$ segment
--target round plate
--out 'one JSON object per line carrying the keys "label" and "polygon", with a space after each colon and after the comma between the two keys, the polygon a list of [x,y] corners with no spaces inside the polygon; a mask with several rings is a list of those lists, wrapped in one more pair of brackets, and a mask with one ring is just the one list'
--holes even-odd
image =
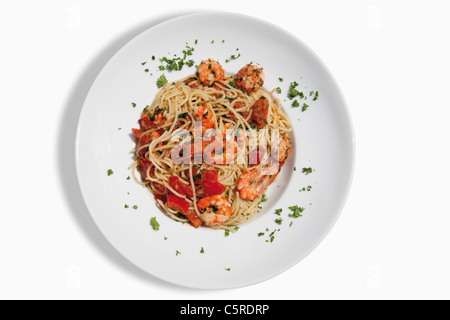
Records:
{"label": "round plate", "polygon": [[[215,289],[235,288],[258,283],[281,273],[300,261],[318,245],[335,223],[343,207],[350,188],[354,163],[354,137],[350,117],[342,95],[332,76],[317,56],[303,43],[291,34],[271,24],[251,17],[228,13],[200,13],[174,18],[145,31],[127,44],[110,60],[97,77],[86,99],[79,121],[76,145],[76,158],[78,178],[84,199],[97,226],[113,246],[132,263],[154,276],[172,283],[192,288]],[[235,74],[242,67],[251,62],[261,64],[266,75],[265,89],[270,90],[279,86],[283,92],[278,95],[293,125],[294,146],[291,155],[280,176],[268,189],[268,201],[261,204],[263,208],[257,216],[241,226],[237,232],[226,235],[223,231],[206,228],[195,229],[189,225],[173,221],[157,208],[151,194],[132,180],[126,178],[132,175],[128,168],[133,160],[132,150],[135,146],[130,129],[138,127],[137,121],[143,108],[152,101],[158,90],[155,82],[163,72],[170,82],[196,72],[195,67],[186,66],[180,71],[159,71],[160,57],[182,57],[187,45],[194,48],[193,55],[186,57],[198,64],[209,57],[219,60],[227,72]],[[292,101],[287,96],[290,84],[294,81],[298,83],[297,90],[305,93],[306,99],[298,99],[301,107],[292,107]],[[292,217],[289,207],[296,205],[304,209],[301,217]],[[154,216],[160,225],[159,230],[153,230],[150,221]],[[312,168],[312,174],[303,173],[303,168]],[[319,91],[319,98],[314,102],[315,91]],[[302,113],[303,103],[310,106]],[[282,209],[280,215],[275,214],[275,209]]]}

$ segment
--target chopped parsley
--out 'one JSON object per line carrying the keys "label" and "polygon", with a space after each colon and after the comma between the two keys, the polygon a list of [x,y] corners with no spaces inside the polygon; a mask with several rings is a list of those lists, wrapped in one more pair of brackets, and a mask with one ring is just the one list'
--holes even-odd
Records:
{"label": "chopped parsley", "polygon": [[124,207],[126,209],[128,209],[129,207],[126,203]]}
{"label": "chopped parsley", "polygon": [[227,268],[224,270],[228,271],[231,271],[231,268]]}
{"label": "chopped parsley", "polygon": [[308,106],[306,103],[304,103],[302,108],[302,112],[304,112],[309,108],[309,104]]}
{"label": "chopped parsley", "polygon": [[110,169],[107,171],[107,175],[110,176],[114,173],[112,169]]}
{"label": "chopped parsley", "polygon": [[276,215],[280,215],[282,211],[281,207],[280,209],[276,209],[275,212]]}
{"label": "chopped parsley", "polygon": [[260,204],[261,203],[269,201],[268,200],[267,196],[265,195],[267,194],[263,194],[261,198]]}
{"label": "chopped parsley", "polygon": [[313,101],[314,101],[318,100],[319,96],[319,92],[317,90],[313,99]]}
{"label": "chopped parsley", "polygon": [[156,59],[154,55],[153,54],[152,59],[154,61]]}
{"label": "chopped parsley", "polygon": [[158,78],[157,83],[158,88],[160,88],[166,84],[168,82],[166,76],[165,78],[165,74],[163,74]]}
{"label": "chopped parsley", "polygon": [[182,253],[177,250],[176,251],[176,256],[178,256],[180,254]]}
{"label": "chopped parsley", "polygon": [[[156,217],[152,217],[150,221],[150,224],[153,230],[157,231],[159,230],[160,224],[157,222]],[[166,238],[165,239],[166,241]]]}
{"label": "chopped parsley", "polygon": [[298,191],[301,192],[306,192],[304,191],[308,192],[311,191],[312,187],[313,186],[306,186],[308,187],[304,187]]}
{"label": "chopped parsley", "polygon": [[301,93],[295,88],[299,85],[298,84],[297,82],[292,82],[290,85],[289,91],[288,93],[288,97],[291,101],[293,99]]}
{"label": "chopped parsley", "polygon": [[276,218],[275,223],[276,223],[280,225],[282,224],[283,219],[281,218],[277,219]]}
{"label": "chopped parsley", "polygon": [[297,170],[295,166],[293,169],[295,172]]}
{"label": "chopped parsley", "polygon": [[214,44],[215,41],[213,40],[212,39],[211,44]]}
{"label": "chopped parsley", "polygon": [[135,204],[133,207],[134,210],[137,210],[138,208],[137,204],[136,206]]}
{"label": "chopped parsley", "polygon": [[305,175],[311,174],[312,172],[312,168],[311,167],[309,168],[304,168],[303,167],[302,172],[306,174]]}
{"label": "chopped parsley", "polygon": [[280,77],[279,80],[281,82],[285,81],[284,80],[284,79]]}
{"label": "chopped parsley", "polygon": [[289,209],[290,209],[292,213],[288,215],[290,216],[289,217],[295,218],[302,217],[301,213],[305,210],[303,207],[299,207],[298,205],[294,206],[290,206]]}
{"label": "chopped parsley", "polygon": [[259,234],[258,232],[258,237],[260,237],[264,235],[266,233],[261,232]]}
{"label": "chopped parsley", "polygon": [[198,39],[196,39],[195,42],[196,46],[198,43]]}
{"label": "chopped parsley", "polygon": [[137,106],[136,103],[133,102],[132,105],[133,109],[134,108]]}
{"label": "chopped parsley", "polygon": [[277,94],[281,94],[282,92],[281,88],[279,87],[277,87],[276,90]]}
{"label": "chopped parsley", "polygon": [[227,228],[225,231],[225,237],[228,237],[230,234],[230,232]]}
{"label": "chopped parsley", "polygon": [[231,60],[235,60],[239,58],[241,56],[240,53],[236,56],[237,55],[231,55]]}
{"label": "chopped parsley", "polygon": [[292,107],[299,107],[300,105],[298,101],[299,100],[295,100],[292,104]]}
{"label": "chopped parsley", "polygon": [[129,175],[126,179],[126,180],[130,180],[131,178]]}

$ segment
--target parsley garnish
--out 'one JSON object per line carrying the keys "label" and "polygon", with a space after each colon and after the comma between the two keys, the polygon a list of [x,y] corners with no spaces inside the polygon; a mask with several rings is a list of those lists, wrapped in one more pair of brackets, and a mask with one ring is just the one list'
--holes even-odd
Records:
{"label": "parsley garnish", "polygon": [[311,167],[309,168],[303,168],[302,171],[304,173],[307,175],[311,173],[312,173],[312,168]]}
{"label": "parsley garnish", "polygon": [[225,231],[225,237],[228,237],[230,234],[230,232],[227,228]]}
{"label": "parsley garnish", "polygon": [[313,99],[313,101],[316,101],[319,97],[319,93],[317,90]]}
{"label": "parsley garnish", "polygon": [[308,109],[309,105],[308,105],[305,103],[304,103],[302,108],[302,112],[306,111]]}
{"label": "parsley garnish", "polygon": [[285,81],[284,80],[284,79],[280,77],[279,80],[281,82]]}
{"label": "parsley garnish", "polygon": [[288,94],[288,98],[291,100],[293,99],[301,93],[295,88],[299,85],[298,84],[297,82],[294,82],[290,84],[290,86]]}
{"label": "parsley garnish", "polygon": [[282,224],[283,219],[281,218],[277,219],[276,218],[275,223],[276,223],[280,225]]}
{"label": "parsley garnish", "polygon": [[203,255],[204,251],[204,248],[202,247],[200,251],[200,253],[202,253]]}
{"label": "parsley garnish", "polygon": [[150,224],[153,230],[158,231],[160,226],[161,225],[157,222],[156,217],[152,217],[150,221]]}
{"label": "parsley garnish", "polygon": [[269,201],[268,200],[268,199],[266,195],[267,194],[263,194],[261,198],[261,202],[260,200],[261,203]]}
{"label": "parsley garnish", "polygon": [[137,210],[138,208],[137,204],[136,206],[135,204],[133,207],[134,210]]}
{"label": "parsley garnish", "polygon": [[113,170],[109,169],[107,172],[107,175],[110,176],[114,173]]}
{"label": "parsley garnish", "polygon": [[295,218],[302,217],[301,213],[304,211],[304,208],[297,205],[295,206],[290,206],[289,208],[292,212],[292,214],[289,214],[289,217]]}
{"label": "parsley garnish", "polygon": [[295,100],[292,104],[292,107],[299,107],[300,105],[298,101],[299,100]]}
{"label": "parsley garnish", "polygon": [[276,209],[275,212],[276,215],[280,215],[280,214],[282,211],[282,209]]}
{"label": "parsley garnish", "polygon": [[282,92],[280,87],[277,87],[276,90],[277,94],[281,94]]}
{"label": "parsley garnish", "polygon": [[158,88],[160,88],[166,84],[168,82],[165,76],[165,74],[163,74],[158,78],[157,83]]}

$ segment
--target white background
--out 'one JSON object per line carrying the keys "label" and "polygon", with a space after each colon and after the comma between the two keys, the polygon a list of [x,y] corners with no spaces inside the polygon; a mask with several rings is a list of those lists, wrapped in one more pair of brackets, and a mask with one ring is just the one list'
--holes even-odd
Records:
{"label": "white background", "polygon": [[[448,95],[450,82],[449,9],[448,1],[384,1],[380,0],[306,1],[165,1],[60,0],[0,2],[0,48],[1,155],[0,299],[329,299],[450,299],[450,205],[449,201],[450,161],[450,105]],[[355,175],[351,192],[341,217],[327,238],[303,261],[288,271],[268,281],[245,288],[221,291],[192,290],[165,283],[137,269],[118,254],[97,230],[81,198],[75,174],[74,157],[75,131],[82,103],[96,75],[118,49],[142,31],[168,18],[202,10],[223,10],[249,14],[276,24],[295,34],[313,49],[331,70],[344,92],[354,123],[357,147]]]}

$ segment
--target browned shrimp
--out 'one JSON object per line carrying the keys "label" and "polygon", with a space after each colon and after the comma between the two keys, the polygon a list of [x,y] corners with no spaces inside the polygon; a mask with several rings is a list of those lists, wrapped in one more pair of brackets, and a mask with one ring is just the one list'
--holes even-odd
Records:
{"label": "browned shrimp", "polygon": [[267,188],[276,178],[277,174],[273,175],[266,175],[261,173],[256,167],[243,173],[240,177],[237,184],[237,188],[239,192],[240,197],[245,200],[253,201],[262,195]]}
{"label": "browned shrimp", "polygon": [[225,74],[223,67],[216,61],[211,59],[202,62],[198,68],[197,71],[200,82],[204,85],[212,86],[215,81],[219,81],[223,79]]}
{"label": "browned shrimp", "polygon": [[194,111],[193,116],[196,121],[201,121],[202,123],[202,133],[205,133],[206,130],[214,127],[214,120],[212,112],[207,108],[207,104],[203,102],[200,106],[196,107],[195,107]]}
{"label": "browned shrimp", "polygon": [[263,72],[260,68],[255,65],[247,65],[238,72],[236,78],[236,83],[237,87],[244,91],[248,92],[252,92],[256,91],[263,86],[264,82],[265,76]]}
{"label": "browned shrimp", "polygon": [[227,199],[220,195],[215,195],[203,198],[197,203],[197,207],[201,213],[200,217],[205,223],[205,225],[211,226],[216,225],[220,225],[224,223],[228,220],[231,215],[232,211],[231,206]]}

